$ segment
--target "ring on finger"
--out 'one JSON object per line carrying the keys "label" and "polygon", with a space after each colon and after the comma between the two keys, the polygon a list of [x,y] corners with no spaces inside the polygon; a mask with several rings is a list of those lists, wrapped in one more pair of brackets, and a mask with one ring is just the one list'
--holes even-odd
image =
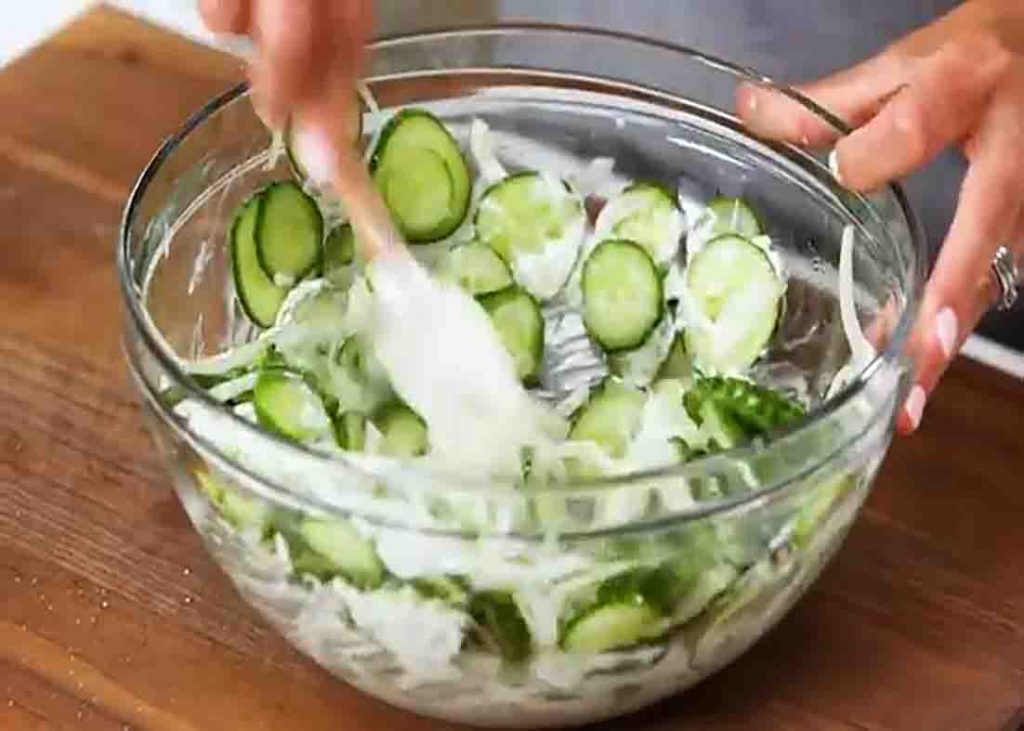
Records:
{"label": "ring on finger", "polygon": [[1022,283],[1022,272],[1011,249],[1005,245],[1000,245],[993,258],[991,265],[991,270],[999,289],[1000,295],[995,307],[1002,312],[1013,308],[1018,299],[1020,287]]}

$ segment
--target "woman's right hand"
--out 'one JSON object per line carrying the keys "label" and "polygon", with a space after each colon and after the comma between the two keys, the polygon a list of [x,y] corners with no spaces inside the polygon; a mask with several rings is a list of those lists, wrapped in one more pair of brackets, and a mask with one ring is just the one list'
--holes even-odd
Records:
{"label": "woman's right hand", "polygon": [[918,427],[927,399],[965,339],[1000,293],[989,270],[999,245],[1024,262],[1024,175],[1020,174],[1024,151],[1024,3],[1019,0],[972,0],[855,67],[797,89],[846,120],[855,130],[839,140],[835,131],[802,106],[768,88],[741,86],[737,109],[747,126],[760,135],[813,147],[834,147],[830,161],[837,179],[852,190],[867,191],[915,171],[949,145],[959,145],[969,161],[969,170],[961,187],[956,214],[930,278],[908,348],[915,362],[914,384],[897,423],[901,432],[910,434]]}
{"label": "woman's right hand", "polygon": [[212,32],[248,35],[258,49],[249,69],[254,105],[265,122],[273,128],[281,128],[290,114],[297,113],[319,125],[327,125],[323,132],[334,139],[344,139],[351,131],[336,127],[352,117],[344,112],[352,105],[352,91],[355,81],[361,75],[365,44],[372,25],[372,5],[370,0],[199,0],[200,13]]}

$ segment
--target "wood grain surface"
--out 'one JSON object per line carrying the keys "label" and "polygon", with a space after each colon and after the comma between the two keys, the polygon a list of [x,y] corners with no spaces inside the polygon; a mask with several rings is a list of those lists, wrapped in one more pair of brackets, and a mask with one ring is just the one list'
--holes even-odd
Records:
{"label": "wood grain surface", "polygon": [[[131,183],[160,141],[195,107],[242,75],[238,63],[110,10],[96,10],[0,73],[0,615],[0,729],[104,730],[439,729],[446,726],[396,711],[334,680],[293,650],[244,605],[203,550],[172,493],[146,435],[121,361],[119,304],[113,265],[116,226]],[[968,362],[958,362],[930,405],[920,435],[894,445],[868,505],[834,564],[784,622],[741,660],[689,693],[601,729],[890,729],[987,731],[1017,729],[1024,704],[1024,384]]]}

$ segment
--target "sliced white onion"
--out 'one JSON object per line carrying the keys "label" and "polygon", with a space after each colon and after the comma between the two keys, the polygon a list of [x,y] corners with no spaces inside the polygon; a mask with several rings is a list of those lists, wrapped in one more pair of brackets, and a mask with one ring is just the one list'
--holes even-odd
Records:
{"label": "sliced white onion", "polygon": [[865,336],[858,320],[854,300],[853,261],[853,248],[855,240],[855,229],[849,225],[844,228],[841,243],[838,278],[838,290],[841,321],[851,352],[851,362],[862,367],[875,357],[875,349]]}
{"label": "sliced white onion", "polygon": [[476,165],[487,184],[492,184],[506,177],[508,173],[504,166],[499,161],[494,151],[493,137],[486,122],[478,118],[474,118],[471,124],[470,133],[470,149]]}

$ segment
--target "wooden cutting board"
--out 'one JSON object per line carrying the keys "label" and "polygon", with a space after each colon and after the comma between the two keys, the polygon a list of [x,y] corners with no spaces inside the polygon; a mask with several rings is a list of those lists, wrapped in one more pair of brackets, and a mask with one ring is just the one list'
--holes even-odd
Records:
{"label": "wooden cutting board", "polygon": [[[121,208],[135,177],[159,143],[193,108],[243,75],[236,61],[107,9],[97,9],[0,73],[0,593],[0,729],[176,730],[439,729],[447,726],[400,712],[350,689],[296,653],[241,602],[192,532],[147,439],[120,354],[120,312],[112,258]],[[689,693],[602,729],[1012,729],[1020,724],[1024,690],[1024,384],[967,361],[955,365],[929,408],[921,434],[894,446],[868,505],[834,564],[785,621],[740,661]]]}

